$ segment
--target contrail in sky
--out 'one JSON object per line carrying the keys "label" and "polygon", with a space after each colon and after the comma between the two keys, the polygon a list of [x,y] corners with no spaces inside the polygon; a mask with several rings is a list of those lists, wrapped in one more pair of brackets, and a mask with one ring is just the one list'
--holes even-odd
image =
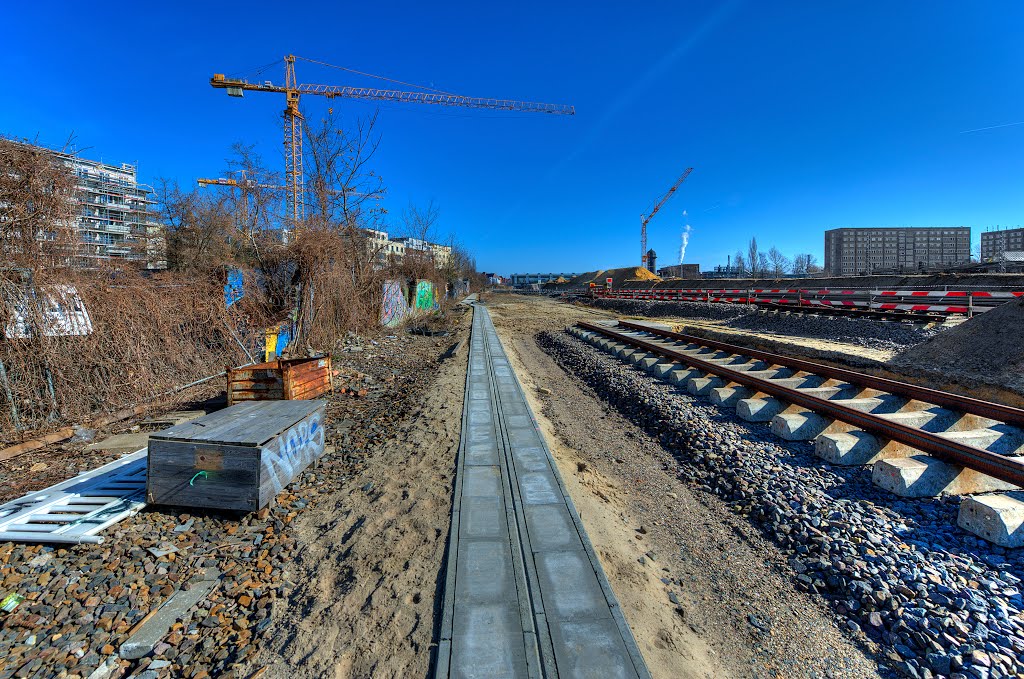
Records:
{"label": "contrail in sky", "polygon": [[963,134],[988,130],[1020,125],[1024,124],[1024,121],[1018,121],[1020,122],[1015,122],[991,126],[968,130],[959,132]]}

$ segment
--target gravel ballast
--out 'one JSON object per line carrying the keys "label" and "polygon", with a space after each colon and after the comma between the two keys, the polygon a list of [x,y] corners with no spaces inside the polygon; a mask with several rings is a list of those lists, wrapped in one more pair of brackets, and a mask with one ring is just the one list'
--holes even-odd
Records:
{"label": "gravel ballast", "polygon": [[729,328],[772,333],[782,335],[836,341],[873,349],[898,351],[920,344],[938,333],[938,329],[920,328],[905,323],[877,321],[866,319],[808,315],[804,314],[782,314],[753,312],[727,322]]}
{"label": "gravel ballast", "polygon": [[618,312],[626,315],[653,318],[677,318],[707,321],[725,321],[724,326],[732,329],[762,332],[795,337],[828,340],[885,351],[901,351],[919,344],[935,336],[940,330],[932,328],[921,328],[898,322],[885,322],[859,318],[769,313],[759,311],[748,305],[706,302],[687,302],[648,300],[596,299],[591,303],[594,307]]}
{"label": "gravel ballast", "polygon": [[1023,560],[1020,551],[994,547],[955,526],[957,499],[903,501],[879,490],[870,481],[870,468],[830,467],[814,456],[810,443],[779,443],[765,426],[741,422],[731,414],[694,398],[563,333],[541,333],[537,343],[566,371],[579,377],[622,414],[657,438],[678,459],[678,475],[696,488],[716,495],[756,526],[787,556],[797,587],[829,600],[849,634],[869,646],[880,645],[884,662],[901,676],[994,679],[1015,675],[1024,670],[1024,626],[1020,588]]}
{"label": "gravel ballast", "polygon": [[670,317],[681,318],[690,318],[702,320],[729,320],[750,314],[750,307],[745,305],[701,302],[654,301],[621,299],[594,299],[591,305],[597,308],[609,310],[629,315],[656,318]]}

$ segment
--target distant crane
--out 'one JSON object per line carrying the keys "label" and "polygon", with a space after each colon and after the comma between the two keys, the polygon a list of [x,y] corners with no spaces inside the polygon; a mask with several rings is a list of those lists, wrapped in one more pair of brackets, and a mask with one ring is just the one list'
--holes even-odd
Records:
{"label": "distant crane", "polygon": [[660,199],[650,212],[646,216],[641,213],[641,266],[648,269],[647,228],[648,223],[687,178],[694,168],[691,167],[686,169],[667,192]]}
{"label": "distant crane", "polygon": [[441,92],[413,92],[372,88],[298,83],[295,72],[295,62],[297,58],[327,66],[332,65],[288,54],[285,58],[285,86],[275,85],[268,81],[261,83],[250,83],[245,80],[227,78],[224,74],[215,74],[210,80],[211,87],[226,89],[229,96],[242,97],[245,90],[263,92],[285,93],[286,105],[284,112],[284,128],[286,203],[286,217],[296,224],[304,218],[304,184],[302,146],[302,115],[299,108],[300,95],[304,94],[324,96],[330,98],[340,97],[393,102],[406,102],[475,108],[573,115],[575,111],[572,106],[499,99],[468,97]]}

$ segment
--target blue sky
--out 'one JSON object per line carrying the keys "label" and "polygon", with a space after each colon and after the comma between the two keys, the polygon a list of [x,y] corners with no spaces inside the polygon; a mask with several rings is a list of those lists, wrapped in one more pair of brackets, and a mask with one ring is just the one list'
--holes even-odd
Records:
{"label": "blue sky", "polygon": [[[774,244],[788,254],[809,251],[821,258],[824,229],[841,226],[969,225],[977,234],[996,225],[1024,225],[1024,124],[974,130],[1024,121],[1024,2],[837,2],[708,0],[699,2],[459,3],[189,3],[22,3],[4,10],[0,39],[5,46],[5,85],[0,91],[0,132],[59,144],[72,132],[88,158],[137,163],[143,182],[165,175],[187,184],[200,176],[219,176],[233,141],[254,142],[269,162],[281,164],[281,96],[254,93],[239,101],[207,85],[212,72],[248,72],[290,53],[462,94],[573,104],[578,114],[572,117],[394,104],[380,106],[381,146],[374,164],[389,189],[385,205],[395,220],[405,205],[435,200],[441,209],[441,235],[452,233],[475,254],[480,268],[489,271],[578,271],[639,263],[639,218],[688,165],[696,168],[681,190],[650,223],[650,241],[663,265],[677,262],[681,227],[693,227],[686,259],[709,269],[756,235],[763,248]],[[300,82],[369,85],[365,78],[299,62]],[[334,99],[335,111],[351,117],[372,113],[374,104]],[[321,116],[329,102],[305,97],[307,116]],[[283,82],[283,66],[276,66],[260,77]]]}

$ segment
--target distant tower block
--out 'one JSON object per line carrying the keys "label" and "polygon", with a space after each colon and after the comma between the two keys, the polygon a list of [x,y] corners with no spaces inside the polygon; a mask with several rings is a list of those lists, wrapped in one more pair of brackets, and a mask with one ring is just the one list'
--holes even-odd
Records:
{"label": "distant tower block", "polygon": [[656,271],[656,253],[653,249],[647,250],[647,269],[653,273]]}

